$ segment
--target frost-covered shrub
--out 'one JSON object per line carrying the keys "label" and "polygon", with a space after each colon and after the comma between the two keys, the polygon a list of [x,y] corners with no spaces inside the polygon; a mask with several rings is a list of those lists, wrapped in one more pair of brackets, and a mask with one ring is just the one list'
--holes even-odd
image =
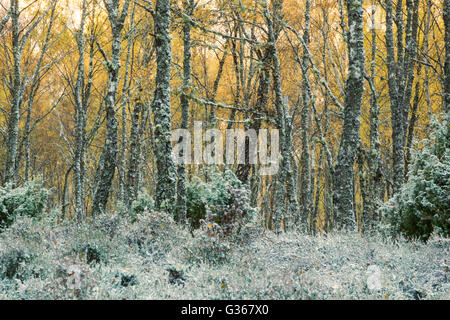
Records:
{"label": "frost-covered shrub", "polygon": [[45,207],[45,205],[48,195],[48,191],[40,186],[38,183],[30,182],[21,187],[16,188],[12,188],[10,184],[0,188],[0,227],[6,227],[10,225],[18,215],[23,215],[33,217],[37,217],[41,215]]}
{"label": "frost-covered shrub", "polygon": [[12,248],[4,252],[0,256],[0,278],[6,278],[10,279],[17,278],[22,279],[26,277],[27,269],[26,264],[31,261],[32,257],[30,253],[23,249],[19,248]]}
{"label": "frost-covered shrub", "polygon": [[138,196],[136,200],[132,202],[132,215],[134,219],[138,214],[141,214],[145,212],[150,212],[154,210],[155,209],[155,205],[154,201],[150,195],[144,190],[141,190],[138,194]]}
{"label": "frost-covered shrub", "polygon": [[192,237],[190,237],[182,244],[182,250],[181,259],[189,265],[193,264],[196,265],[204,263],[212,265],[218,264],[219,265],[227,262],[230,257],[230,254],[232,250],[232,243],[230,237],[224,237],[223,229],[220,225],[214,222],[207,222],[202,219],[200,228],[196,229],[192,232]]}
{"label": "frost-covered shrub", "polygon": [[191,222],[191,225],[195,228],[199,228],[202,220],[220,225],[225,234],[230,234],[235,227],[239,226],[244,218],[252,218],[255,213],[255,209],[250,206],[249,195],[249,191],[235,175],[230,169],[222,173],[212,172],[209,182],[203,182],[200,178],[196,177],[187,186],[186,194],[187,198],[187,215]]}
{"label": "frost-covered shrub", "polygon": [[222,264],[228,261],[231,250],[231,243],[223,237],[223,231],[219,224],[213,223],[207,223],[203,220],[201,227],[193,231],[193,238],[189,239],[191,241],[186,241],[183,248],[184,252],[183,256],[187,264],[198,264],[202,263],[213,264]]}
{"label": "frost-covered shrub", "polygon": [[416,153],[413,164],[408,175],[408,180],[402,187],[399,193],[392,198],[387,205],[381,208],[381,211],[390,223],[394,232],[403,234],[409,238],[417,238],[426,241],[433,232],[447,237],[450,236],[450,129],[446,120],[440,124],[436,122],[434,136],[431,141],[426,141],[424,147]]}
{"label": "frost-covered shrub", "polygon": [[137,280],[136,275],[133,274],[123,273],[120,276],[120,285],[124,287],[133,286],[137,284]]}
{"label": "frost-covered shrub", "polygon": [[262,237],[265,232],[265,230],[263,226],[252,221],[241,225],[239,229],[239,232],[234,233],[232,238],[233,242],[239,245],[239,244],[243,244],[248,245],[254,241]]}
{"label": "frost-covered shrub", "polygon": [[[239,240],[236,242],[242,242],[246,237],[250,235],[249,221],[251,221],[256,212],[250,205],[248,189],[240,181],[232,171],[228,170],[223,173],[212,173],[209,182],[203,182],[199,178],[195,178],[187,187],[187,201],[188,217],[191,221],[191,225],[195,228],[192,241],[185,245],[185,258],[188,263],[195,263],[222,264],[228,261],[231,250],[233,240]],[[246,232],[241,233],[243,224]]]}
{"label": "frost-covered shrub", "polygon": [[136,199],[132,201],[131,206],[128,206],[122,202],[119,201],[117,207],[117,211],[121,216],[126,217],[132,222],[136,222],[137,215],[155,210],[155,203],[153,199],[147,192],[143,187],[138,193]]}
{"label": "frost-covered shrub", "polygon": [[89,265],[85,259],[81,259],[77,256],[66,256],[60,260],[56,261],[55,268],[51,277],[51,284],[50,286],[53,292],[51,294],[51,299],[87,299],[91,293],[93,288],[98,285],[97,280],[92,268],[99,265]]}
{"label": "frost-covered shrub", "polygon": [[92,221],[92,225],[98,230],[102,232],[107,235],[111,240],[118,235],[126,222],[125,219],[115,212],[116,213],[103,213],[95,217]]}
{"label": "frost-covered shrub", "polygon": [[182,227],[176,224],[172,216],[164,212],[153,211],[149,212],[145,211],[144,213],[137,215],[135,222],[127,226],[123,236],[126,240],[127,245],[140,254],[152,254],[158,259],[163,257],[172,246],[182,241],[186,234]]}
{"label": "frost-covered shrub", "polygon": [[105,253],[103,248],[94,243],[89,243],[85,244],[77,245],[74,249],[74,251],[78,254],[80,258],[85,258],[87,263],[90,264],[94,263],[107,262],[106,254]]}

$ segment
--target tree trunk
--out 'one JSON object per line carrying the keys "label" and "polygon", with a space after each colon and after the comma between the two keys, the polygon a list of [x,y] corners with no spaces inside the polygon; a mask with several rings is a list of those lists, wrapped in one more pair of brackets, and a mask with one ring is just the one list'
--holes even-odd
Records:
{"label": "tree trunk", "polygon": [[5,183],[9,182],[14,183],[15,177],[16,160],[18,143],[18,135],[21,107],[22,109],[24,87],[23,86],[21,61],[22,53],[20,37],[19,16],[20,14],[18,0],[11,0],[11,7],[12,39],[13,70],[10,93],[12,97],[11,102],[11,109],[8,122],[7,151],[7,157],[5,167],[6,172],[5,177]]}
{"label": "tree trunk", "polygon": [[334,192],[333,198],[335,219],[335,227],[339,229],[351,229],[355,227],[355,209],[353,205],[353,183],[354,177],[353,173],[355,157],[359,141],[360,111],[362,100],[364,73],[364,49],[363,26],[363,11],[362,0],[356,0],[352,1],[346,1],[349,28],[347,34],[349,68],[345,91],[344,118],[343,128],[333,180]]}
{"label": "tree trunk", "polygon": [[[183,91],[181,95],[181,129],[188,129],[189,113],[189,104],[188,93],[190,89],[191,73],[191,21],[185,21],[183,27],[183,45],[184,49],[183,64]],[[177,170],[178,177],[177,184],[177,194],[176,217],[177,222],[185,223],[187,211],[186,202],[186,163],[179,163]],[[183,2],[184,10],[187,15],[191,17],[193,13],[195,4],[193,0],[186,0]],[[183,157],[182,153],[179,157]]]}
{"label": "tree trunk", "polygon": [[155,36],[155,41],[157,60],[156,88],[152,108],[154,115],[155,129],[154,127],[155,143],[155,152],[157,172],[156,191],[156,196],[155,203],[157,209],[172,213],[175,207],[176,199],[176,170],[174,161],[172,156],[171,133],[170,86],[171,56],[170,27],[170,0],[157,0],[156,5],[156,14],[154,18]]}
{"label": "tree trunk", "polygon": [[303,51],[302,65],[302,99],[301,122],[302,150],[300,162],[301,171],[300,178],[301,176],[300,207],[300,219],[302,224],[306,224],[312,212],[313,191],[311,185],[311,161],[309,137],[310,115],[310,108],[311,90],[308,79],[309,75],[309,66],[308,47],[310,40],[309,32],[310,28],[310,18],[311,0],[306,0],[305,22],[303,40],[305,47]]}
{"label": "tree trunk", "polygon": [[[370,88],[370,108],[369,112],[370,122],[370,130],[369,135],[370,149],[367,155],[363,148],[362,144],[359,154],[360,184],[363,201],[362,228],[363,232],[370,229],[374,221],[378,219],[377,212],[377,204],[381,201],[383,201],[382,196],[384,193],[384,185],[382,180],[380,147],[379,134],[379,112],[378,95],[375,84],[376,78],[376,72],[377,38],[377,31],[375,27],[375,7],[373,5],[371,15],[372,20],[371,41],[371,52],[370,77],[368,80]],[[367,162],[367,169],[363,166]]]}
{"label": "tree trunk", "polygon": [[114,176],[117,164],[118,144],[118,124],[115,110],[117,94],[119,83],[119,75],[121,48],[121,32],[124,26],[124,22],[128,12],[130,0],[125,1],[122,11],[119,17],[119,1],[105,0],[105,5],[107,10],[112,32],[112,37],[111,60],[106,60],[108,76],[107,93],[105,98],[106,120],[107,129],[104,147],[102,152],[103,156],[103,160],[99,166],[99,179],[93,201],[92,210],[92,214],[94,215],[105,211],[111,189]]}
{"label": "tree trunk", "polygon": [[276,43],[278,36],[277,27],[274,23],[275,17],[279,17],[282,7],[280,2],[274,3],[273,14],[268,9],[266,1],[264,4],[264,16],[268,30],[268,49],[272,64],[272,73],[275,96],[275,106],[277,114],[276,120],[276,124],[279,131],[280,140],[279,144],[281,151],[281,158],[279,166],[279,171],[277,179],[277,184],[275,193],[276,205],[275,211],[272,215],[272,227],[276,233],[285,231],[288,225],[288,219],[292,217],[292,214],[297,213],[298,209],[295,187],[292,174],[292,142],[291,138],[292,130],[292,118],[289,114],[289,108],[287,101],[283,101],[281,81],[280,65]]}
{"label": "tree trunk", "polygon": [[448,120],[449,120],[450,106],[450,0],[444,0],[443,7],[443,18],[445,26],[445,63],[444,86],[444,93],[443,97],[444,111]]}
{"label": "tree trunk", "polygon": [[[406,28],[404,27],[403,18],[402,0],[398,0],[396,7],[396,15],[395,20],[397,28],[397,60],[395,59],[393,25],[393,7],[392,0],[386,0],[386,40],[389,93],[391,108],[392,144],[393,174],[393,192],[396,193],[404,181],[404,150],[408,116],[410,105],[412,87],[414,80],[414,60],[416,55],[418,20],[418,10],[419,0],[406,0],[407,13]],[[406,47],[402,44],[405,42]]]}

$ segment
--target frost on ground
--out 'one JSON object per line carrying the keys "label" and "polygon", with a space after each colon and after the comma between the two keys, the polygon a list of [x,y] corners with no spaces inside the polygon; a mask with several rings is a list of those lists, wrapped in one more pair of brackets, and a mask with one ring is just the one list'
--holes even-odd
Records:
{"label": "frost on ground", "polygon": [[48,219],[39,221],[21,217],[0,234],[0,299],[450,299],[450,240],[433,236],[427,243],[384,239],[377,237],[364,238],[357,234],[330,234],[326,236],[311,236],[292,232],[277,236],[252,225],[245,225],[239,233],[227,238],[218,238],[210,229],[215,228],[211,223],[192,233],[179,227],[165,214],[154,212],[141,214],[133,224],[114,214],[97,217],[94,222],[77,227],[70,223],[57,223]]}

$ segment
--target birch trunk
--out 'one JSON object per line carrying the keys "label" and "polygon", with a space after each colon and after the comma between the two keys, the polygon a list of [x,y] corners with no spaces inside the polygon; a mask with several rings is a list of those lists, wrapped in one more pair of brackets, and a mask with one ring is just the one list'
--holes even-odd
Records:
{"label": "birch trunk", "polygon": [[106,210],[106,206],[108,201],[117,164],[118,144],[118,125],[115,108],[119,83],[119,75],[121,48],[122,37],[121,32],[124,26],[124,22],[128,14],[130,0],[126,0],[123,6],[121,13],[119,15],[119,1],[105,0],[105,6],[108,12],[108,17],[110,22],[112,34],[111,59],[107,59],[105,54],[103,54],[106,60],[106,64],[108,75],[107,91],[105,99],[106,119],[107,132],[106,133],[105,143],[102,152],[103,159],[99,163],[98,182],[93,200],[92,211],[93,216]]}
{"label": "birch trunk", "polygon": [[310,108],[311,90],[308,79],[309,75],[309,66],[308,47],[310,40],[309,29],[310,31],[310,20],[311,0],[306,0],[305,22],[303,38],[304,46],[302,62],[302,99],[301,122],[302,150],[300,162],[301,170],[300,213],[300,219],[302,224],[306,224],[312,212],[313,193],[311,185],[311,161],[309,137],[310,115]]}
{"label": "birch trunk", "polygon": [[12,86],[10,91],[12,99],[11,100],[11,110],[9,115],[8,124],[7,147],[7,157],[5,167],[6,172],[5,177],[5,183],[9,182],[14,183],[15,177],[16,160],[18,143],[18,133],[21,109],[24,89],[22,75],[22,67],[21,62],[22,54],[19,25],[19,16],[20,14],[18,0],[11,0],[11,6],[12,40],[13,71],[11,76],[12,80],[11,82]]}
{"label": "birch trunk", "polygon": [[353,199],[354,163],[359,141],[360,113],[364,81],[364,50],[363,27],[363,9],[362,0],[356,0],[352,1],[346,1],[347,12],[348,16],[348,30],[347,35],[349,68],[345,91],[344,118],[343,129],[341,137],[337,160],[334,172],[333,182],[334,192],[333,197],[335,221],[335,227],[339,229],[351,229],[355,227],[355,209],[353,203]]}
{"label": "birch trunk", "polygon": [[[183,27],[183,45],[184,49],[183,64],[183,91],[181,95],[181,129],[188,129],[189,113],[189,101],[188,96],[190,88],[191,76],[191,21],[185,21]],[[177,170],[178,177],[177,184],[177,195],[176,218],[178,222],[184,223],[186,219],[187,208],[186,205],[186,163],[179,163]],[[183,4],[187,16],[191,17],[193,13],[195,4],[193,0],[185,0]],[[182,153],[179,157],[183,157]]]}
{"label": "birch trunk", "polygon": [[156,194],[155,204],[157,209],[173,213],[176,201],[176,168],[172,154],[171,135],[170,84],[171,62],[170,13],[170,0],[157,0],[156,5],[156,14],[154,18],[155,36],[155,41],[157,60],[156,88],[152,108],[154,116],[155,129],[154,127],[156,165],[157,169]]}
{"label": "birch trunk", "polygon": [[393,5],[392,0],[386,0],[386,40],[389,94],[391,107],[392,145],[393,173],[393,192],[396,193],[404,181],[404,154],[405,140],[412,88],[414,80],[414,60],[416,55],[418,20],[418,10],[419,0],[406,0],[407,14],[406,27],[404,26],[403,9],[403,0],[398,0],[396,7],[396,15],[395,20],[397,28],[396,59],[395,54],[393,23],[394,19],[393,14]]}
{"label": "birch trunk", "polygon": [[[371,14],[372,21],[371,40],[371,56],[369,85],[370,87],[370,108],[369,112],[370,120],[370,130],[369,135],[370,149],[367,155],[364,150],[360,150],[360,160],[359,165],[361,173],[360,178],[361,193],[363,194],[363,206],[362,229],[363,232],[370,229],[376,219],[378,219],[377,212],[378,203],[383,201],[384,186],[382,179],[381,165],[382,165],[381,159],[379,135],[379,106],[378,102],[379,94],[377,93],[375,84],[376,78],[376,57],[378,48],[377,45],[377,31],[375,27],[375,7],[374,5]],[[367,163],[367,171],[364,167],[364,163]]]}
{"label": "birch trunk", "polygon": [[74,90],[75,124],[75,148],[73,169],[74,173],[75,212],[75,215],[78,221],[82,221],[84,218],[84,202],[83,191],[84,187],[81,182],[82,180],[82,164],[84,161],[83,153],[84,141],[84,119],[83,92],[84,86],[85,66],[84,64],[86,40],[84,36],[84,29],[87,12],[87,7],[86,0],[84,0],[83,3],[82,13],[80,27],[77,34],[77,42],[79,57],[78,63],[77,78]]}
{"label": "birch trunk", "polygon": [[445,63],[444,86],[444,93],[443,97],[444,111],[448,120],[450,111],[450,0],[444,0],[443,7],[443,16],[445,27]]}
{"label": "birch trunk", "polygon": [[283,101],[281,82],[280,65],[276,43],[278,36],[278,29],[274,22],[275,18],[278,18],[281,11],[282,2],[273,3],[273,13],[270,12],[265,1],[263,4],[264,14],[268,31],[268,49],[272,64],[272,73],[274,90],[275,94],[276,124],[279,131],[281,154],[275,194],[276,204],[275,212],[272,213],[272,227],[276,233],[285,231],[288,225],[288,219],[292,218],[292,214],[297,213],[298,207],[295,186],[292,174],[292,142],[291,138],[292,128],[292,119],[289,113],[289,108],[287,101]]}

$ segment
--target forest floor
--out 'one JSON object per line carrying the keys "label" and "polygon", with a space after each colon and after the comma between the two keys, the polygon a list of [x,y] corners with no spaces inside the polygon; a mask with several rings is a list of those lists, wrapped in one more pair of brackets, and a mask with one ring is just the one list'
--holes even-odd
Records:
{"label": "forest floor", "polygon": [[450,240],[433,237],[426,243],[401,240],[388,240],[377,237],[362,238],[359,234],[341,233],[313,236],[290,232],[278,236],[254,226],[245,226],[240,234],[228,240],[211,236],[209,230],[198,230],[193,233],[179,227],[167,216],[152,213],[130,223],[115,215],[98,217],[93,223],[75,227],[73,222],[57,223],[49,219],[38,221],[22,217],[0,234],[0,299],[450,299]]}

